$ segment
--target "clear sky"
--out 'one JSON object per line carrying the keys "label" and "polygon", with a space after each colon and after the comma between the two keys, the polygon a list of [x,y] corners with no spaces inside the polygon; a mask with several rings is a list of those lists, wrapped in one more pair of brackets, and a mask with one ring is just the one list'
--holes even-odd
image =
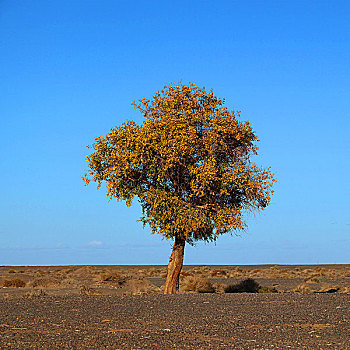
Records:
{"label": "clear sky", "polygon": [[254,160],[261,166],[271,166],[278,181],[271,204],[265,211],[248,217],[248,231],[220,238],[216,244],[199,244],[195,247],[186,247],[185,264],[259,264],[350,263],[350,165],[349,119],[350,115],[350,1],[119,1],[39,0],[31,1],[1,0],[0,5],[0,92],[1,131],[0,176],[0,265],[111,264],[167,264],[172,243],[153,235],[138,222],[140,207],[136,201],[131,209],[120,203],[108,202],[104,190],[96,190],[94,183],[86,188],[80,178],[88,168],[85,158],[89,151],[86,147],[95,137],[104,135],[128,118],[142,123],[142,117],[131,106],[131,101],[151,97],[153,93],[172,82],[193,82],[225,98],[227,107],[242,111],[241,119],[250,121],[260,139],[260,156]]}

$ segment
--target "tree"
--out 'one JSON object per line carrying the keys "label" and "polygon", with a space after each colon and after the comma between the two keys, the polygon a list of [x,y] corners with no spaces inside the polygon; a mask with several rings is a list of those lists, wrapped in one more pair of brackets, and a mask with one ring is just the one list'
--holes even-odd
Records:
{"label": "tree", "polygon": [[142,212],[141,220],[144,226],[149,225],[153,233],[158,233],[174,241],[173,249],[169,261],[164,293],[173,294],[178,290],[180,273],[182,268],[185,243],[192,244],[197,241],[215,241],[219,235],[244,229],[246,224],[242,214],[247,210],[256,210],[263,209],[269,204],[274,179],[270,169],[259,168],[251,161],[250,157],[257,154],[258,147],[254,144],[258,140],[249,122],[238,121],[239,112],[230,111],[224,106],[224,99],[215,97],[212,91],[208,92],[194,84],[184,85],[168,85],[162,90],[155,93],[151,100],[142,98],[138,103],[132,102],[133,106],[142,113],[145,119],[140,126],[130,120],[113,129],[104,137],[97,137],[92,146],[94,152],[87,157],[89,172],[83,179],[87,185],[91,180],[98,183],[98,188],[105,182],[109,199],[125,200],[128,207],[132,204],[132,200],[136,197],[141,204]]}

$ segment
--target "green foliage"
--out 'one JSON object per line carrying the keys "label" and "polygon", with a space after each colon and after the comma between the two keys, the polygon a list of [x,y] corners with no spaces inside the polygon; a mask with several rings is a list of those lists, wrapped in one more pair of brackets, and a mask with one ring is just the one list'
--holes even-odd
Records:
{"label": "green foliage", "polygon": [[256,137],[249,122],[238,122],[239,112],[231,111],[223,106],[225,101],[192,84],[187,85],[170,85],[155,94],[151,100],[143,99],[137,104],[133,102],[134,107],[142,113],[145,119],[141,126],[130,120],[115,128],[107,136],[96,138],[92,146],[94,152],[87,157],[90,169],[83,179],[87,185],[91,180],[97,182],[99,187],[105,181],[108,199],[125,200],[129,207],[136,196],[139,201],[143,212],[141,219],[144,225],[149,225],[153,233],[160,233],[167,238],[182,237],[189,243],[199,240],[212,241],[222,234],[246,228],[246,224],[241,216],[244,210],[264,209],[270,201],[271,187],[274,181],[273,176],[269,169],[260,169],[250,161],[250,156],[257,154]]}

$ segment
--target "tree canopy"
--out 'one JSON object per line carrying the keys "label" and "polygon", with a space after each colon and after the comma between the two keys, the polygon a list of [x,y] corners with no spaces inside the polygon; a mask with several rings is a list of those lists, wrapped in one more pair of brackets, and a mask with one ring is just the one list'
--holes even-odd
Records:
{"label": "tree canopy", "polygon": [[141,125],[128,120],[120,126],[114,128],[104,137],[97,137],[91,148],[95,151],[87,157],[89,171],[83,179],[87,185],[91,180],[98,183],[98,187],[105,183],[109,199],[124,200],[129,207],[135,197],[139,200],[142,210],[141,222],[145,225],[149,225],[153,233],[159,233],[168,238],[180,237],[190,244],[199,240],[212,241],[221,235],[243,229],[247,226],[242,214],[246,211],[263,209],[269,204],[274,180],[271,170],[258,167],[251,159],[251,155],[257,155],[257,143],[258,139],[249,122],[239,120],[240,112],[228,110],[224,105],[224,100],[215,96],[212,91],[208,92],[194,85],[172,84],[155,93],[151,99],[144,99],[132,103],[135,108],[140,111],[145,119]]}

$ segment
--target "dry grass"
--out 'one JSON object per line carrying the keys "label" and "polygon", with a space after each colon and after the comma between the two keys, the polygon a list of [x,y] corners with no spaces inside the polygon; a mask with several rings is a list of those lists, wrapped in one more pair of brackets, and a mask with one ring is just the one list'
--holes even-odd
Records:
{"label": "dry grass", "polygon": [[[33,296],[39,295],[40,290],[47,291],[52,295],[64,295],[68,293],[87,295],[103,294],[110,295],[162,293],[162,287],[157,287],[152,284],[153,278],[166,278],[167,266],[142,266],[135,268],[116,266],[72,266],[40,267],[29,269],[25,267],[4,267],[0,271],[0,285],[7,287],[16,287],[20,289],[0,289],[2,297],[10,290],[12,295],[22,296],[26,291]],[[276,292],[275,286],[281,291],[303,293],[350,293],[350,266],[306,266],[292,267],[294,266],[270,266],[253,267],[245,266],[198,266],[184,267],[180,276],[180,286],[182,292],[212,293],[223,293],[226,287],[227,279],[231,278],[237,281],[248,279],[254,279],[265,285],[271,282],[271,287],[260,287],[258,293],[265,293]],[[21,283],[13,282],[16,277],[20,277]],[[155,284],[160,285],[160,280],[154,280]],[[19,287],[35,288],[34,290],[24,289]],[[274,279],[270,282],[263,280]]]}
{"label": "dry grass", "polygon": [[328,268],[316,266],[317,267],[303,269],[298,267],[296,268],[286,268],[275,266],[267,268],[255,269],[243,269],[239,267],[236,267],[227,271],[227,276],[230,278],[264,278],[268,279],[285,278],[299,278],[304,280],[317,279],[328,279],[335,280],[350,277],[350,269],[348,268],[341,269],[333,268]]}
{"label": "dry grass", "polygon": [[212,277],[228,278],[226,277],[228,277],[227,272],[226,270],[222,269],[215,269],[210,273]]}
{"label": "dry grass", "polygon": [[184,291],[191,291],[201,293],[214,293],[215,289],[209,279],[203,277],[189,276],[190,277],[186,277],[183,281],[183,284],[181,289]]}
{"label": "dry grass", "polygon": [[51,277],[47,276],[49,277],[40,277],[36,278],[28,283],[28,286],[34,288],[51,288],[56,287],[60,285],[60,281],[55,278]]}
{"label": "dry grass", "polygon": [[95,288],[90,287],[85,285],[81,286],[81,287],[79,291],[79,294],[84,295],[101,295],[102,293],[101,291]]}
{"label": "dry grass", "polygon": [[156,294],[160,293],[161,289],[150,282],[148,280],[141,278],[135,279],[137,278],[131,278],[133,279],[129,279],[126,283],[126,286],[129,291],[129,294],[133,295],[150,294]]}
{"label": "dry grass", "polygon": [[25,298],[29,298],[38,297],[47,296],[48,294],[42,289],[38,290],[28,292],[24,295],[22,296]]}
{"label": "dry grass", "polygon": [[1,285],[3,287],[13,287],[17,288],[24,287],[26,286],[26,282],[19,278],[15,278],[13,279],[6,279],[2,280]]}
{"label": "dry grass", "polygon": [[224,291],[227,285],[223,283],[216,282],[212,284],[213,288],[215,289],[215,293],[224,293]]}
{"label": "dry grass", "polygon": [[123,285],[127,280],[128,279],[127,276],[123,275],[120,270],[108,270],[110,271],[103,272],[99,275],[100,279],[101,282],[106,283],[112,284]]}
{"label": "dry grass", "polygon": [[297,287],[290,291],[293,291],[291,292],[304,293],[311,293],[316,291],[312,289],[311,289],[309,285],[305,283],[302,283],[297,286]]}

